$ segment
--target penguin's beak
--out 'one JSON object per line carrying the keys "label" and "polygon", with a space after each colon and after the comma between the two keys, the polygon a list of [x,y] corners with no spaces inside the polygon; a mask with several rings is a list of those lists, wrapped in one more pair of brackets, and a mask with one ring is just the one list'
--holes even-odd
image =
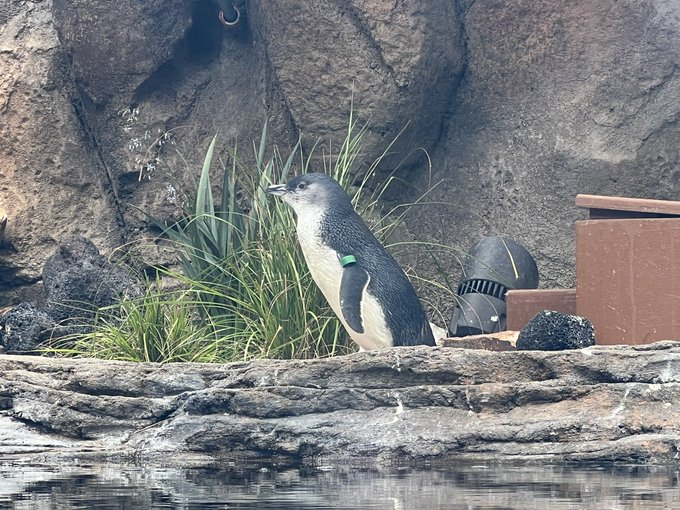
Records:
{"label": "penguin's beak", "polygon": [[267,193],[278,196],[282,196],[282,195],[286,194],[287,190],[286,185],[278,184],[280,185],[275,185],[269,186],[266,190]]}

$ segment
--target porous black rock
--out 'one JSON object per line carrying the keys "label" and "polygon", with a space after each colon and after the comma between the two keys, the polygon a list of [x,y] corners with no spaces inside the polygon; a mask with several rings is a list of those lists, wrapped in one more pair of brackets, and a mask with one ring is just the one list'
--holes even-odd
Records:
{"label": "porous black rock", "polygon": [[22,303],[0,316],[0,351],[7,353],[26,353],[34,351],[39,345],[50,337],[52,329],[57,325],[48,314],[31,303]]}
{"label": "porous black rock", "polygon": [[0,348],[9,353],[29,353],[49,340],[73,334],[82,334],[91,330],[94,317],[98,309],[116,304],[121,298],[134,298],[142,295],[142,284],[124,266],[115,264],[102,255],[92,242],[81,236],[73,235],[59,245],[57,252],[46,261],[43,271],[44,304],[22,303],[0,317]]}
{"label": "porous black rock", "polygon": [[138,297],[142,292],[140,282],[129,273],[123,266],[112,263],[100,253],[96,246],[89,240],[81,236],[73,235],[60,244],[57,252],[46,261],[42,274],[44,291],[46,300],[45,310],[55,321],[64,322],[76,316],[80,319],[92,317],[98,308],[113,305],[122,297]]}
{"label": "porous black rock", "polygon": [[520,332],[516,345],[518,350],[560,350],[585,348],[595,344],[595,334],[591,322],[586,318],[579,316],[563,314],[559,312],[544,309],[535,315]]}

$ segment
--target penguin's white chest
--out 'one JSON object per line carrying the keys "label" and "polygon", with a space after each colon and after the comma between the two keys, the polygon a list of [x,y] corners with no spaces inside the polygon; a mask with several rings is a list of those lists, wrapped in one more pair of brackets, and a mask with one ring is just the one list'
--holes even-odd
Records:
{"label": "penguin's white chest", "polygon": [[300,224],[298,221],[298,237],[306,262],[314,280],[319,287],[333,309],[337,313],[340,308],[339,297],[343,270],[338,258],[338,253],[323,243],[318,233],[317,225]]}
{"label": "penguin's white chest", "polygon": [[354,341],[365,350],[373,350],[393,346],[393,340],[392,335],[386,323],[383,310],[378,301],[367,289],[355,299],[361,300],[361,315],[364,332],[360,333],[349,327],[343,316],[340,300],[340,291],[343,273],[343,269],[336,251],[323,243],[319,234],[320,214],[313,218],[306,217],[302,222],[298,216],[297,229],[298,238],[308,267],[313,278],[337,316]]}

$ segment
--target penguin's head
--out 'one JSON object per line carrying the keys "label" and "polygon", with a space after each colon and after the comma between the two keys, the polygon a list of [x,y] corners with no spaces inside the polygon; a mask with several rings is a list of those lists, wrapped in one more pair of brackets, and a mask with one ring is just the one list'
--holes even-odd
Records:
{"label": "penguin's head", "polygon": [[273,185],[267,188],[268,193],[279,196],[295,210],[298,215],[302,212],[310,210],[317,211],[329,208],[352,208],[350,199],[339,183],[326,174],[318,173],[309,173],[296,176],[285,184]]}

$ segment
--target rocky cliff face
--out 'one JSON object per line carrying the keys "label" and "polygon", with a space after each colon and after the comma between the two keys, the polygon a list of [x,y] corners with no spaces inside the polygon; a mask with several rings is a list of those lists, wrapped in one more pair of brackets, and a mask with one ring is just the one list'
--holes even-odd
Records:
{"label": "rocky cliff face", "polygon": [[538,260],[543,285],[571,285],[574,277],[574,221],[585,217],[573,205],[577,193],[604,194],[676,200],[680,189],[680,153],[676,141],[680,136],[680,4],[673,0],[646,1],[580,0],[568,3],[545,0],[496,1],[474,2],[461,14],[466,38],[466,69],[446,122],[447,130],[434,154],[435,179],[444,179],[443,185],[429,198],[449,202],[448,206],[419,207],[420,217],[412,223],[430,239],[452,239],[466,247],[483,233],[500,232],[521,241]]}
{"label": "rocky cliff face", "polygon": [[[412,0],[397,3],[378,0],[241,2],[244,15],[238,27],[226,30],[218,20],[219,4],[208,0],[41,1],[8,0],[0,6],[0,205],[9,218],[0,249],[0,296],[20,301],[39,280],[42,264],[66,234],[83,234],[105,251],[143,236],[146,220],[137,207],[163,217],[175,214],[213,133],[221,134],[223,156],[236,140],[247,149],[267,118],[279,144],[292,144],[302,132],[310,144],[318,137],[335,142],[343,137],[352,93],[357,119],[371,123],[361,161],[372,161],[403,126],[410,122],[396,156],[387,161],[384,172],[417,146],[430,152],[432,175],[424,158],[412,158],[402,171],[419,189],[404,192],[397,200],[412,201],[431,183],[443,181],[429,197],[436,205],[418,207],[409,221],[410,232],[463,250],[489,232],[503,233],[525,244],[537,258],[544,284],[573,284],[573,222],[579,215],[573,204],[577,192],[675,198],[680,188],[679,116],[680,108],[680,8],[675,0],[550,2],[546,1],[491,2]],[[442,254],[442,265],[453,274],[459,270],[456,259]]]}
{"label": "rocky cliff face", "polygon": [[677,343],[661,343],[640,347],[593,347],[577,351],[549,352],[494,352],[449,348],[402,348],[313,361],[259,361],[221,366],[186,364],[166,365],[40,358],[24,356],[0,356],[0,446],[5,460],[16,456],[53,461],[61,457],[159,460],[164,463],[255,458],[295,463],[311,463],[341,460],[350,464],[383,464],[463,459],[580,461],[585,460],[663,463],[677,460],[680,431],[680,348]]}

